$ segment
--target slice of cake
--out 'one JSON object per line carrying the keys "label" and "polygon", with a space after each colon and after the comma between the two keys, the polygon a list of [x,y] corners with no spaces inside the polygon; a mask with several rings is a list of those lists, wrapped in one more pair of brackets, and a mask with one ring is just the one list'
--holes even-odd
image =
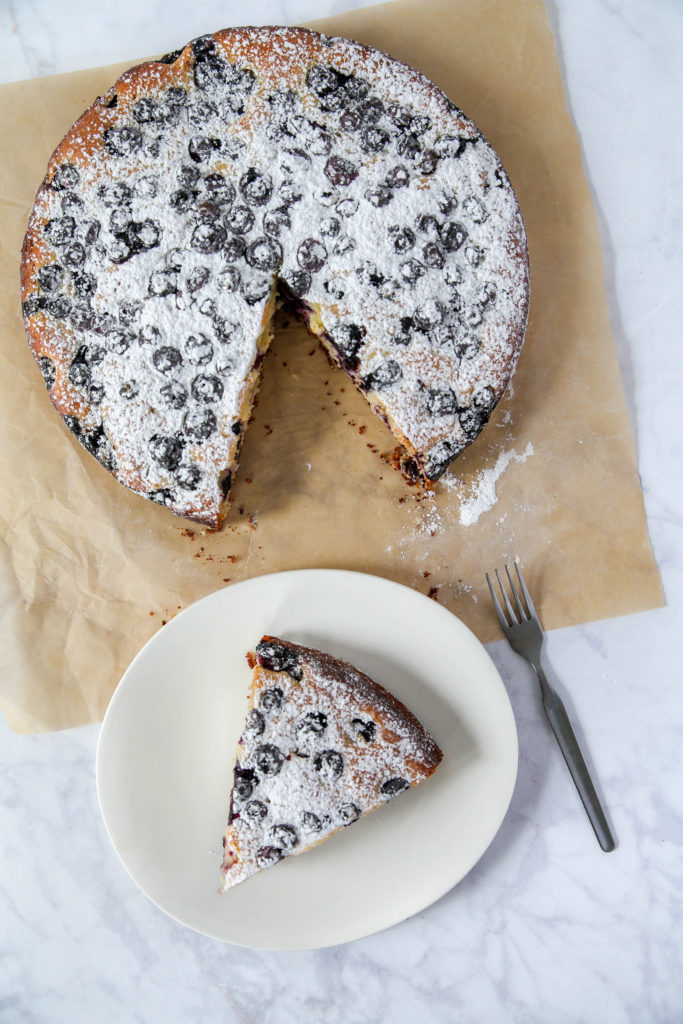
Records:
{"label": "slice of cake", "polygon": [[290,28],[237,28],[196,39],[182,50],[129,70],[78,119],[54,152],[31,213],[22,253],[22,300],[28,339],[56,409],[79,442],[124,485],[180,515],[215,528],[222,523],[259,382],[278,294],[306,324],[391,430],[400,447],[395,461],[414,479],[433,482],[482,430],[513,372],[525,333],[529,290],[526,236],[516,197],[500,160],[475,125],[430,80],[397,60],[357,43]]}
{"label": "slice of cake", "polygon": [[443,756],[437,744],[404,705],[373,680],[344,661],[323,652],[265,635],[248,659],[255,669],[249,696],[250,707],[237,752],[223,860],[224,888],[229,888],[292,854],[302,853],[434,773]]}

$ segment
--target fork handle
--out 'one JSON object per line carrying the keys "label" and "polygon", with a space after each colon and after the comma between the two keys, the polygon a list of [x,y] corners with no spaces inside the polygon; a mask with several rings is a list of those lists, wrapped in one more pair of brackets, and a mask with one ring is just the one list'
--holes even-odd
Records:
{"label": "fork handle", "polygon": [[598,796],[591,778],[565,707],[560,697],[548,681],[542,669],[538,667],[537,672],[541,686],[542,700],[544,709],[600,845],[603,851],[610,852],[614,850],[616,845]]}

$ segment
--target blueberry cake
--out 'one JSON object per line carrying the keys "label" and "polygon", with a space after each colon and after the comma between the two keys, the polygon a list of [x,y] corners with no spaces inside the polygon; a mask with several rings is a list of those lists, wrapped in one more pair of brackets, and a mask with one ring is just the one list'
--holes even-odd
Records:
{"label": "blueberry cake", "polygon": [[34,203],[22,253],[22,300],[28,338],[55,407],[83,446],[128,487],[186,517],[216,528],[221,525],[271,333],[269,324],[278,301],[289,303],[386,422],[398,441],[396,461],[416,479],[432,482],[479,433],[507,385],[523,341],[528,305],[528,261],[524,228],[514,193],[500,160],[476,127],[434,84],[409,67],[359,43],[290,28],[241,28],[199,38],[178,51],[131,69],[81,116],[56,149]]}
{"label": "blueberry cake", "polygon": [[224,839],[223,876],[226,890],[290,854],[302,853],[433,774],[442,758],[441,750],[412,714],[385,689],[347,663],[325,653],[265,635],[249,659],[255,670],[249,696],[250,707],[238,749],[227,830]]}

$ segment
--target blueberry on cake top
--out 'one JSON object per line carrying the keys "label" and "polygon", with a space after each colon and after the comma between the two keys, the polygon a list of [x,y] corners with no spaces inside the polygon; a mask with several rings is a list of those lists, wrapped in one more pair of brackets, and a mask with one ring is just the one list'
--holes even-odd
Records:
{"label": "blueberry on cake top", "polygon": [[513,190],[499,159],[474,124],[425,76],[382,53],[350,41],[290,28],[242,28],[201,37],[176,53],[131,69],[83,114],[55,150],[31,214],[22,258],[22,300],[29,341],[55,406],[77,438],[121,483],[188,519],[220,527],[260,375],[277,296],[291,305],[389,426],[400,444],[397,460],[415,478],[433,481],[478,434],[506,387],[523,341],[528,305],[528,267],[525,232]]}
{"label": "blueberry on cake top", "polygon": [[224,848],[223,870],[225,890],[292,854],[303,853],[382,804],[431,776],[442,759],[441,750],[412,714],[385,689],[347,663],[322,652],[270,636],[263,637],[249,661],[255,668],[249,695],[250,708],[238,748]]}

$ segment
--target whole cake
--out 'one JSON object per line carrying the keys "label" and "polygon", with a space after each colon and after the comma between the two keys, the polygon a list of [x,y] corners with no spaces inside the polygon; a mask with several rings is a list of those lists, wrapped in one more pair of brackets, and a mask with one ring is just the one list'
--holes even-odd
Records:
{"label": "whole cake", "polygon": [[434,773],[443,756],[439,747],[406,707],[377,683],[345,662],[326,653],[265,635],[250,658],[255,670],[249,697],[250,708],[238,748],[227,830],[224,837],[223,876],[226,890],[290,854],[304,852]]}
{"label": "whole cake", "polygon": [[201,37],[177,52],[131,69],[77,121],[54,152],[32,210],[22,253],[22,300],[29,341],[55,406],[84,447],[128,487],[185,517],[215,527],[221,525],[271,333],[270,323],[278,297],[289,304],[363,393],[399,441],[394,461],[412,478],[432,482],[480,432],[508,383],[522,345],[528,310],[528,266],[525,232],[515,196],[499,159],[473,123],[432,83],[410,67],[358,43],[292,28],[241,28]]}

